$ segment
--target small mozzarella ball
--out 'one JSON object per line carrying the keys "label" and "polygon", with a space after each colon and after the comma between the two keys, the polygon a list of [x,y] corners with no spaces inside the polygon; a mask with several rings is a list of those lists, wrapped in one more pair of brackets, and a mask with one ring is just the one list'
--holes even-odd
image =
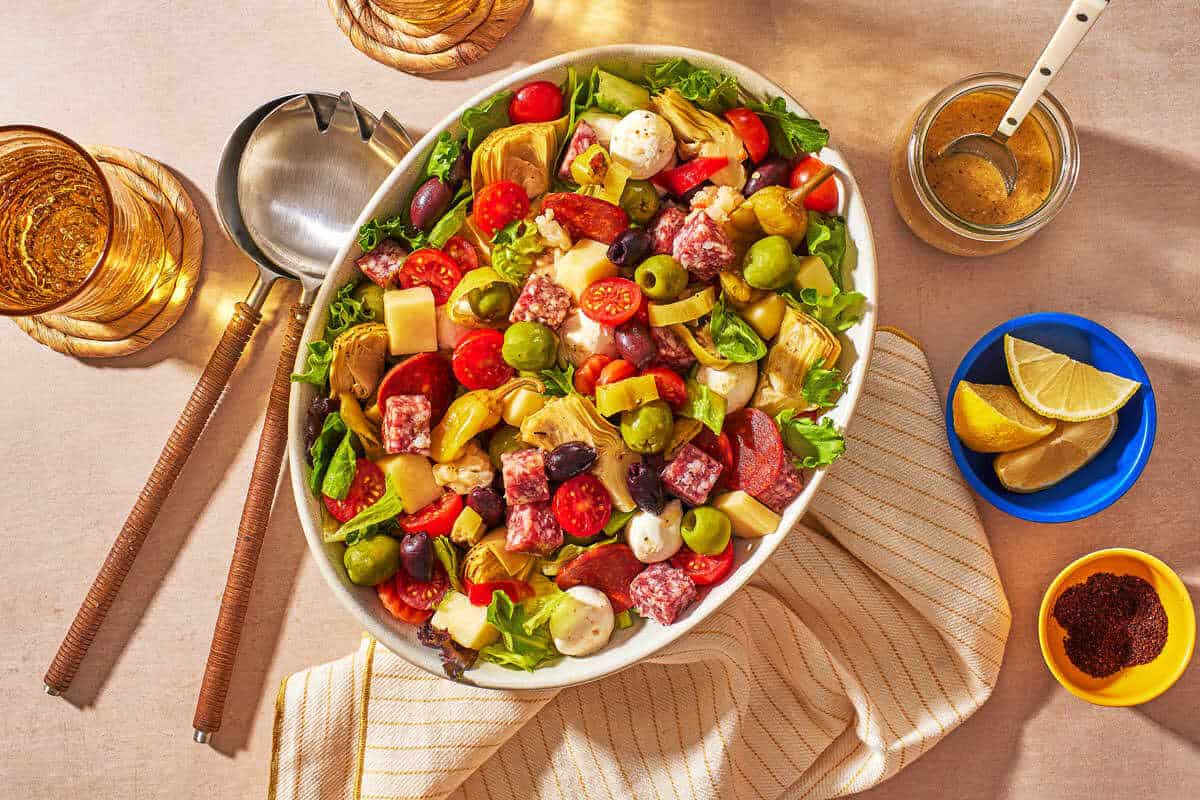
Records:
{"label": "small mozzarella ball", "polygon": [[627,536],[628,543],[636,558],[643,563],[654,563],[664,561],[675,555],[682,546],[681,526],[682,508],[679,500],[673,500],[666,505],[661,514],[656,514],[644,511],[635,514],[628,523]]}
{"label": "small mozzarella ball", "polygon": [[566,596],[551,615],[549,626],[554,645],[560,653],[570,656],[585,656],[597,651],[607,643],[614,628],[614,612],[606,595],[596,588],[580,585],[566,590]]}
{"label": "small mozzarella ball", "polygon": [[598,354],[616,358],[619,353],[613,328],[594,321],[577,308],[569,313],[558,331],[567,358],[574,364],[579,365],[591,355]]}
{"label": "small mozzarella ball", "polygon": [[630,169],[632,179],[647,179],[664,169],[671,161],[674,154],[675,140],[669,123],[660,115],[644,110],[634,110],[613,126],[609,149],[612,157]]}
{"label": "small mozzarella ball", "polygon": [[747,406],[755,390],[758,378],[757,363],[735,363],[723,369],[703,366],[696,372],[696,380],[726,398],[726,414]]}

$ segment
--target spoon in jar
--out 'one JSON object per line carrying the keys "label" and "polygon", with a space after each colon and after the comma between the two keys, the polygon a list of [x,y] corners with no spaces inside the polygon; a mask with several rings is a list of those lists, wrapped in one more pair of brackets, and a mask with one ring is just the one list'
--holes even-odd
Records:
{"label": "spoon in jar", "polygon": [[963,135],[949,142],[935,157],[939,160],[955,155],[971,155],[991,163],[998,170],[1008,195],[1013,192],[1018,176],[1018,163],[1007,143],[1079,44],[1108,6],[1108,0],[1073,0],[1056,30],[1020,89],[1011,102],[992,134],[974,133]]}

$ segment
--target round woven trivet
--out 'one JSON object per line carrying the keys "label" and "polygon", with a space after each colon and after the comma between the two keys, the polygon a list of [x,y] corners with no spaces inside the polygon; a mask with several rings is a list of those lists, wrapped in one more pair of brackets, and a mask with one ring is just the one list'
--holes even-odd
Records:
{"label": "round woven trivet", "polygon": [[443,71],[472,63],[487,53],[516,26],[529,6],[530,0],[453,0],[446,2],[431,0],[327,0],[339,27],[357,49],[380,62],[409,73],[423,74]]}
{"label": "round woven trivet", "polygon": [[195,206],[176,177],[160,163],[132,150],[109,146],[93,146],[88,149],[98,161],[118,168],[121,179],[144,197],[157,216],[162,228],[168,259],[159,280],[144,301],[125,315],[104,323],[74,319],[68,315],[55,313],[15,319],[16,324],[37,341],[61,353],[80,357],[99,358],[127,355],[143,349],[172,327],[187,307],[199,273],[203,246],[203,233]]}

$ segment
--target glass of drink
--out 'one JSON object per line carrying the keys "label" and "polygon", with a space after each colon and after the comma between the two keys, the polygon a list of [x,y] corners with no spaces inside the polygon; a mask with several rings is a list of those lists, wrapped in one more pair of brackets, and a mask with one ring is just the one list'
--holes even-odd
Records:
{"label": "glass of drink", "polygon": [[93,322],[110,322],[128,313],[146,300],[170,260],[161,223],[154,209],[109,166],[99,163],[84,148],[59,133],[32,126],[0,126],[0,315],[27,316],[51,312]]}

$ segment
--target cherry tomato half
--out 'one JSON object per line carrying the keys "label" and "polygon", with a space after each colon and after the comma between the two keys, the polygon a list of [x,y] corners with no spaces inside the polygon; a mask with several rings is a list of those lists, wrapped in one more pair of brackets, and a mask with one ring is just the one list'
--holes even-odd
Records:
{"label": "cherry tomato half", "polygon": [[[831,176],[814,189],[804,200],[804,208],[822,213],[832,213],[837,209],[839,202],[839,193],[836,180]],[[794,168],[790,177],[790,187],[799,188],[812,176],[826,166],[823,162],[812,156],[806,156]]]}
{"label": "cherry tomato half", "polygon": [[535,81],[522,86],[514,95],[509,104],[509,116],[512,123],[549,122],[562,116],[563,102],[562,93],[557,85],[548,81]]}
{"label": "cherry tomato half", "polygon": [[499,590],[504,592],[513,603],[517,603],[534,595],[534,590],[527,582],[516,580],[504,580],[479,583],[473,583],[463,578],[462,583],[471,604],[478,606],[488,606],[493,598],[494,591]]}
{"label": "cherry tomato half", "polygon": [[360,458],[356,460],[354,477],[345,498],[339,500],[323,495],[323,500],[330,514],[340,522],[347,522],[363,510],[377,501],[383,496],[386,488],[385,478],[381,469],[368,459]]}
{"label": "cherry tomato half", "polygon": [[571,478],[565,482],[556,490],[552,502],[552,510],[559,523],[566,532],[581,538],[589,537],[601,531],[611,515],[612,504],[610,496],[604,485],[596,476],[585,473]]}
{"label": "cherry tomato half", "polygon": [[462,497],[453,491],[447,491],[441,498],[414,513],[400,518],[401,528],[409,533],[426,532],[431,538],[449,534],[463,507]]}
{"label": "cherry tomato half", "polygon": [[671,559],[671,564],[685,572],[697,586],[706,586],[718,583],[724,580],[732,571],[734,559],[733,559],[732,539],[720,554],[710,556],[697,553],[684,545]]}
{"label": "cherry tomato half", "polygon": [[514,181],[504,180],[485,186],[475,195],[473,216],[477,227],[489,238],[506,225],[527,215],[530,209],[530,203],[523,187]]}
{"label": "cherry tomato half", "polygon": [[613,359],[609,356],[602,354],[594,354],[586,359],[576,371],[574,378],[574,387],[581,395],[593,395],[601,372]]}
{"label": "cherry tomato half", "polygon": [[399,598],[403,603],[412,608],[421,611],[431,610],[443,597],[448,587],[448,578],[444,569],[439,563],[434,566],[430,581],[426,582],[414,580],[404,569],[399,570],[394,580]]}
{"label": "cherry tomato half", "polygon": [[616,359],[604,366],[601,370],[598,377],[595,382],[595,386],[602,386],[622,380],[636,375],[637,371],[633,364],[622,359]]}
{"label": "cherry tomato half", "polygon": [[615,327],[628,321],[636,314],[641,304],[642,294],[639,286],[633,281],[619,277],[610,277],[596,281],[585,288],[580,298],[580,306],[586,316],[599,323]]}
{"label": "cherry tomato half", "polygon": [[665,366],[658,366],[643,370],[641,375],[649,375],[654,378],[659,397],[664,400],[674,409],[681,408],[687,400],[686,385],[683,378],[676,372]]}
{"label": "cherry tomato half", "polygon": [[464,335],[455,348],[451,360],[453,373],[460,383],[470,390],[496,388],[513,376],[514,369],[504,361],[502,354],[504,336],[500,331],[488,328],[481,328]]}
{"label": "cherry tomato half", "polygon": [[454,235],[448,239],[442,249],[445,254],[452,259],[463,273],[476,269],[479,265],[478,253],[473,245],[462,236]]}
{"label": "cherry tomato half", "polygon": [[432,290],[436,306],[444,304],[452,291],[461,279],[462,273],[455,261],[441,251],[429,248],[423,248],[414,252],[406,258],[401,268],[399,279],[401,287],[405,289],[420,285],[427,286]]}
{"label": "cherry tomato half", "polygon": [[432,610],[422,610],[411,607],[400,598],[396,578],[379,584],[376,588],[379,599],[392,616],[410,624],[417,625],[421,624],[432,616]]}
{"label": "cherry tomato half", "polygon": [[724,116],[741,139],[753,163],[759,163],[768,154],[770,143],[768,131],[758,115],[749,109],[745,108],[734,108],[725,112]]}

